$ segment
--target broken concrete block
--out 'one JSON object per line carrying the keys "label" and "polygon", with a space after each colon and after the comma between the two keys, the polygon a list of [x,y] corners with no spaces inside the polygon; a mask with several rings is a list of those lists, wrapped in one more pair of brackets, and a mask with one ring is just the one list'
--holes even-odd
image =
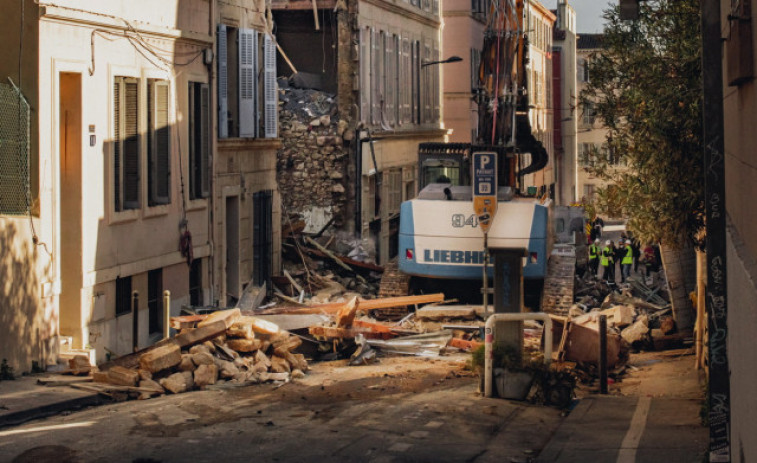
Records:
{"label": "broken concrete block", "polygon": [[[159,383],[166,390],[172,393],[176,394],[180,393],[185,392],[190,389],[187,380],[186,376],[182,373],[175,373],[165,378],[161,379]],[[191,371],[189,374],[192,375]]]}
{"label": "broken concrete block", "polygon": [[215,343],[214,345],[212,341],[206,341],[201,344],[206,347],[211,354],[215,354],[216,350]]}
{"label": "broken concrete block", "polygon": [[140,380],[153,380],[152,373],[147,370],[142,369],[138,369],[138,373],[140,378]]}
{"label": "broken concrete block", "polygon": [[224,321],[227,330],[241,315],[240,309],[232,309],[224,310],[213,312],[204,320],[198,323],[198,328],[210,325],[218,321]]}
{"label": "broken concrete block", "polygon": [[204,365],[210,365],[214,364],[214,357],[210,353],[206,352],[199,352],[192,355],[192,359],[193,363],[197,366]]}
{"label": "broken concrete block", "polygon": [[178,345],[169,344],[149,351],[141,356],[139,359],[140,368],[155,373],[172,367],[178,365],[181,361],[181,350]]}
{"label": "broken concrete block", "polygon": [[629,344],[642,341],[646,338],[649,330],[648,323],[648,317],[645,315],[637,317],[637,321],[628,327],[621,331],[622,338]]}
{"label": "broken concrete block", "polygon": [[232,363],[238,368],[241,369],[248,369],[253,360],[252,358],[246,357],[248,358],[242,357],[241,356],[235,358]]}
{"label": "broken concrete block", "polygon": [[286,351],[292,351],[298,347],[302,344],[302,340],[297,336],[286,334],[276,338],[272,340],[272,343],[274,350],[278,349],[282,349]]}
{"label": "broken concrete block", "polygon": [[108,383],[109,381],[108,377],[108,373],[109,372],[105,371],[96,370],[91,372],[92,376],[94,382],[101,383]]}
{"label": "broken concrete block", "polygon": [[232,338],[253,339],[255,338],[255,333],[252,327],[252,321],[245,320],[246,317],[241,317],[241,319],[235,322],[226,332],[227,336]]}
{"label": "broken concrete block", "polygon": [[320,124],[324,126],[328,126],[331,124],[331,120],[330,115],[324,115],[320,117]]}
{"label": "broken concrete block", "polygon": [[[225,320],[218,320],[194,329],[183,332],[172,339],[173,343],[179,345],[179,347],[184,348],[210,340],[224,334],[227,328]],[[200,323],[208,321],[207,319]]]}
{"label": "broken concrete block", "polygon": [[262,341],[258,339],[228,339],[226,343],[229,348],[235,351],[240,352],[253,352],[259,349],[262,345]]}
{"label": "broken concrete block", "polygon": [[292,370],[289,364],[284,358],[274,355],[271,359],[271,371],[274,373],[288,373]]}
{"label": "broken concrete block", "polygon": [[207,344],[213,344],[208,341],[207,342],[193,346],[189,349],[189,354],[196,354],[202,352],[208,353],[212,353],[208,347]]}
{"label": "broken concrete block", "polygon": [[239,373],[239,369],[231,362],[224,360],[219,359],[215,358],[215,364],[218,368],[219,373],[219,377],[225,379],[230,379]]}
{"label": "broken concrete block", "polygon": [[142,388],[154,389],[156,392],[143,392],[143,394],[148,394],[148,396],[160,395],[165,393],[164,389],[158,382],[151,379],[144,379],[139,382],[139,387]]}
{"label": "broken concrete block", "polygon": [[190,390],[194,388],[193,372],[180,372],[180,374],[184,376],[187,386],[188,390]]}
{"label": "broken concrete block", "polygon": [[215,384],[218,376],[218,367],[214,364],[203,364],[198,367],[194,372],[194,383],[196,387],[201,388],[208,385]]}
{"label": "broken concrete block", "polygon": [[305,377],[306,376],[304,372],[302,370],[298,369],[294,369],[291,373],[291,378],[294,379],[300,379]]}
{"label": "broken concrete block", "polygon": [[608,317],[608,325],[622,328],[630,325],[634,323],[635,315],[635,310],[632,306],[626,305],[618,305],[600,312]]}
{"label": "broken concrete block", "polygon": [[277,373],[275,372],[268,373],[264,373],[260,374],[261,381],[287,381],[290,377],[290,373],[286,372]]}
{"label": "broken concrete block", "polygon": [[[565,341],[561,346],[562,350],[560,353],[562,360],[592,364],[597,365],[599,362],[599,329],[595,326],[587,326],[570,322],[566,333],[564,333]],[[621,337],[614,333],[608,331],[607,336],[607,362],[608,368],[614,367],[617,363],[620,357],[621,347]]]}
{"label": "broken concrete block", "polygon": [[120,366],[114,366],[107,371],[108,379],[108,383],[116,385],[135,387],[139,380],[139,373],[135,370],[128,369]]}
{"label": "broken concrete block", "polygon": [[434,320],[438,321],[448,319],[463,319],[472,320],[476,318],[476,313],[475,308],[466,306],[430,306],[432,307],[426,306],[416,311],[416,318],[427,320]]}
{"label": "broken concrete block", "polygon": [[92,370],[92,366],[90,363],[89,357],[85,355],[76,355],[68,360],[69,368],[72,374],[77,375],[84,375],[88,374]]}
{"label": "broken concrete block", "polygon": [[255,364],[256,365],[261,364],[265,365],[266,369],[271,366],[271,361],[269,357],[264,354],[262,350],[258,350],[255,354],[254,358]]}
{"label": "broken concrete block", "polygon": [[179,371],[194,371],[196,367],[192,359],[192,354],[182,354],[182,359],[178,367]]}

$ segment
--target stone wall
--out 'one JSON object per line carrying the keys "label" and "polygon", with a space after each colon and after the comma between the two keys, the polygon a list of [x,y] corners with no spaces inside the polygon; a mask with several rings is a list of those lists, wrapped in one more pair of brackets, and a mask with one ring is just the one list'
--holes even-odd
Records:
{"label": "stone wall", "polygon": [[280,98],[279,126],[282,146],[277,155],[277,177],[282,200],[283,213],[282,220],[286,221],[288,216],[294,214],[308,215],[314,207],[327,210],[335,219],[335,227],[341,227],[347,219],[344,215],[347,196],[347,171],[349,156],[349,142],[352,132],[346,130],[347,122],[338,119],[335,98],[327,93],[306,89],[295,89],[290,87],[280,89]]}

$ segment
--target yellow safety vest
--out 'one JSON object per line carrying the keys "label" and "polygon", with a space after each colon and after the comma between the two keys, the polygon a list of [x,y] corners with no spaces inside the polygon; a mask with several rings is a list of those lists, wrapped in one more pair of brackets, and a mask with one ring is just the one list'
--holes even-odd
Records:
{"label": "yellow safety vest", "polygon": [[612,252],[609,247],[604,247],[602,251],[600,262],[601,266],[609,266],[611,261],[613,261],[612,256]]}
{"label": "yellow safety vest", "polygon": [[593,244],[589,246],[589,260],[593,260],[597,258],[599,255],[599,247]]}
{"label": "yellow safety vest", "polygon": [[622,259],[621,264],[625,264],[624,265],[633,263],[633,251],[631,246],[630,245],[626,245],[626,254]]}

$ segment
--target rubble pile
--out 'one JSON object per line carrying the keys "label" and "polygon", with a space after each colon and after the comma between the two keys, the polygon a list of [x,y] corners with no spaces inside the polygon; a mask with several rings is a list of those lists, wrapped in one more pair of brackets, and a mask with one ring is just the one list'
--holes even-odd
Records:
{"label": "rubble pile", "polygon": [[279,101],[279,126],[282,145],[277,154],[277,179],[280,191],[285,192],[282,196],[284,210],[288,213],[306,213],[314,207],[325,208],[336,218],[340,218],[347,200],[345,185],[345,178],[349,148],[344,146],[353,138],[353,132],[347,130],[347,122],[338,120],[336,114],[337,108],[334,96],[324,92],[308,89],[297,89],[280,80]]}
{"label": "rubble pile", "polygon": [[189,317],[177,317],[171,322],[174,326],[183,328],[177,335],[142,351],[113,360],[90,370],[88,359],[76,357],[70,361],[71,372],[77,374],[91,374],[92,382],[71,384],[72,387],[93,391],[117,398],[134,398],[145,399],[168,393],[176,394],[226,382],[236,385],[254,384],[270,381],[285,381],[303,377],[308,368],[308,364],[303,354],[293,352],[303,343],[300,338],[280,329],[273,323],[250,316],[242,316],[238,308]]}
{"label": "rubble pile", "polygon": [[651,288],[640,277],[629,277],[626,283],[619,288],[605,283],[590,274],[576,280],[576,300],[565,316],[552,315],[557,327],[558,359],[569,367],[582,370],[584,379],[591,380],[595,374],[598,362],[599,336],[599,315],[606,316],[608,329],[607,344],[607,359],[608,367],[616,370],[616,374],[622,371],[631,350],[660,350],[682,346],[686,335],[677,332],[670,303],[665,297],[667,293],[664,281],[646,281],[655,284]]}

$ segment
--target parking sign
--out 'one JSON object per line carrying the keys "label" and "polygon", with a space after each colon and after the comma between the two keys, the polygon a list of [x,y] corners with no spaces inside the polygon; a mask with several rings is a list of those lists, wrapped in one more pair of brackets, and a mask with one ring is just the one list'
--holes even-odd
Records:
{"label": "parking sign", "polygon": [[474,210],[478,218],[479,225],[484,233],[487,233],[492,223],[497,210],[497,154],[493,152],[474,152],[472,156],[473,201]]}

